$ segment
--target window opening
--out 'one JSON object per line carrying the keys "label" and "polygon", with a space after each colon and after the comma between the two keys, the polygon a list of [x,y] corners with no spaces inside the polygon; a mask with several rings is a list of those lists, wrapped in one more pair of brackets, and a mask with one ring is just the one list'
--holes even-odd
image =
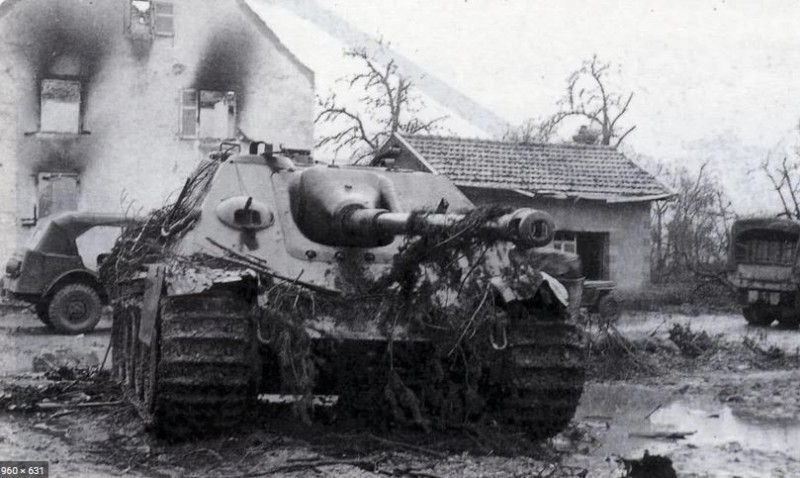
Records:
{"label": "window opening", "polygon": [[737,261],[743,263],[760,264],[791,265],[793,262],[795,249],[797,244],[796,241],[775,239],[777,240],[756,239],[752,239],[736,243],[736,257]]}
{"label": "window opening", "polygon": [[577,241],[575,233],[568,232],[562,231],[556,231],[554,238],[553,245],[555,249],[564,252],[572,253],[576,253],[577,249]]}
{"label": "window opening", "polygon": [[148,36],[151,34],[152,18],[152,6],[150,1],[138,0],[132,0],[130,4],[130,22],[129,27],[130,33],[136,36]]}
{"label": "window opening", "polygon": [[172,3],[166,2],[159,2],[147,0],[130,0],[129,27],[129,31],[132,36],[137,37],[152,37],[153,35],[164,36],[174,36],[174,7]]}
{"label": "window opening", "polygon": [[78,196],[78,175],[73,173],[40,173],[37,178],[38,206],[39,217],[45,217],[60,212],[77,210]]}
{"label": "window opening", "polygon": [[221,91],[186,89],[182,91],[181,112],[181,136],[185,138],[218,139],[234,138],[236,122],[236,94],[231,91]]}
{"label": "window opening", "polygon": [[80,133],[81,125],[81,82],[76,80],[56,79],[45,79],[41,81],[40,102],[40,130],[44,132],[71,133],[76,134]]}

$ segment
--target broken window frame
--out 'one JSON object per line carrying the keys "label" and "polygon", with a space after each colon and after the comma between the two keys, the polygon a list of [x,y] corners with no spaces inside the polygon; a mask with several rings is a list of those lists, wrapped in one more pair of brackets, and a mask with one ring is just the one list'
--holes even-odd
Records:
{"label": "broken window frame", "polygon": [[[236,127],[238,123],[238,114],[236,92],[229,90],[225,91],[221,90],[186,88],[181,90],[180,97],[180,113],[179,136],[183,139],[216,140],[230,139],[235,135]],[[223,95],[223,99],[233,111],[229,113],[227,129],[228,129],[226,136],[209,136],[203,134],[202,123],[202,117],[203,109],[200,101],[203,93],[217,93]]]}
{"label": "broken window frame", "polygon": [[[40,79],[38,83],[39,109],[39,124],[38,131],[42,133],[65,134],[72,134],[76,135],[84,133],[84,105],[85,91],[84,84],[81,78],[75,76],[49,75]],[[44,104],[44,86],[47,81],[57,81],[73,83],[78,85],[78,109],[76,121],[77,125],[76,130],[65,131],[52,129],[45,129],[45,124],[44,115],[45,111]]]}
{"label": "broken window frame", "polygon": [[127,0],[128,4],[127,13],[125,19],[125,28],[126,34],[134,37],[140,35],[132,30],[135,19],[144,16],[139,13],[141,11],[134,4],[134,2],[141,2],[149,4],[146,15],[146,21],[147,35],[151,38],[156,36],[163,37],[175,37],[175,6],[173,2],[149,0]]}

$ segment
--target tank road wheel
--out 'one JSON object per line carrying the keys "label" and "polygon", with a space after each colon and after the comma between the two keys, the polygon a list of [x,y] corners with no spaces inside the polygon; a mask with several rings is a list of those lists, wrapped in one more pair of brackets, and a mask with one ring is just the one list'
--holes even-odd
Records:
{"label": "tank road wheel", "polygon": [[754,305],[743,308],[743,314],[749,325],[760,327],[768,327],[775,319],[768,308],[761,306]]}
{"label": "tank road wheel", "polygon": [[491,415],[503,422],[515,424],[523,428],[531,439],[538,440],[552,437],[566,427],[573,417],[582,394],[585,377],[585,365],[586,343],[582,330],[566,318],[567,312],[545,311],[541,309],[532,310],[521,304],[510,304],[508,311],[509,320],[508,346],[503,353],[503,382],[494,397]]}
{"label": "tank road wheel", "polygon": [[91,331],[96,326],[100,319],[103,305],[99,294],[93,287],[82,283],[72,283],[64,286],[55,292],[49,302],[48,313],[50,324],[59,332],[70,334],[77,334]]}
{"label": "tank road wheel", "polygon": [[202,435],[239,425],[256,398],[259,366],[254,321],[250,304],[234,295],[186,295],[162,298],[158,329],[157,354],[139,353],[138,357],[159,357],[155,366],[152,360],[145,364],[139,363],[136,369],[149,374],[140,388],[152,413],[152,424],[158,433],[169,438],[184,439]]}

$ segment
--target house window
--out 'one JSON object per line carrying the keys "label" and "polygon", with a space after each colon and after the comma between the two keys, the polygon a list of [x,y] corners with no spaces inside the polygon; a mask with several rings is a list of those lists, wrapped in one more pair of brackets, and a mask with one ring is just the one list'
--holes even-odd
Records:
{"label": "house window", "polygon": [[76,134],[80,133],[81,125],[81,81],[58,79],[45,79],[41,81],[40,102],[40,130],[44,132],[71,133]]}
{"label": "house window", "polygon": [[160,2],[145,0],[130,0],[129,20],[128,25],[129,33],[135,37],[150,37],[154,35],[163,36],[174,36],[174,8],[172,3],[166,2]]}
{"label": "house window", "polygon": [[78,175],[73,173],[40,173],[37,178],[38,208],[38,214],[41,218],[60,212],[77,210],[78,188]]}
{"label": "house window", "polygon": [[564,252],[572,253],[576,253],[577,249],[577,239],[575,233],[562,231],[556,231],[553,242],[553,247],[557,250]]}
{"label": "house window", "polygon": [[186,89],[182,91],[181,122],[181,136],[185,138],[218,139],[232,138],[235,134],[236,118],[236,100],[235,93],[230,91],[221,91]]}

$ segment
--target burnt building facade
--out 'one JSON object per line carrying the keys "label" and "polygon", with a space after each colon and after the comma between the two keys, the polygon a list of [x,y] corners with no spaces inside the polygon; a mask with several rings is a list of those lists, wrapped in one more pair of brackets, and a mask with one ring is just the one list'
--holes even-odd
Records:
{"label": "burnt building facade", "polygon": [[[159,206],[180,186],[199,160],[218,148],[222,141],[255,139],[295,148],[310,149],[313,145],[314,75],[284,45],[243,0],[182,0],[160,1],[132,0],[6,0],[0,7],[0,259],[5,259],[30,233],[31,227],[42,218],[65,209],[104,212],[146,211]],[[113,238],[113,233],[100,231],[88,248],[103,249]]]}

